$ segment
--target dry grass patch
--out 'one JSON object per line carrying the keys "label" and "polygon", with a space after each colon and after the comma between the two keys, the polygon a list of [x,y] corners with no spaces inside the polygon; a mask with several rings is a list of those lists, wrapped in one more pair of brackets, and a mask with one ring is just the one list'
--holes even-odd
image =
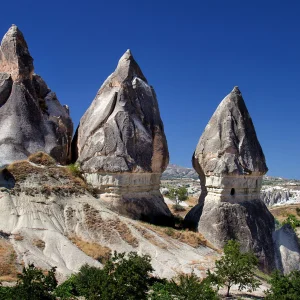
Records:
{"label": "dry grass patch", "polygon": [[217,250],[212,244],[207,241],[201,233],[188,230],[182,230],[176,229],[169,227],[161,227],[146,223],[143,223],[143,226],[152,230],[162,237],[168,237],[168,236],[181,242],[189,245],[192,247],[196,248],[200,246],[205,246],[210,248],[214,250]]}
{"label": "dry grass patch", "polygon": [[14,234],[14,240],[17,241],[22,241],[24,238],[21,234],[17,233],[18,234]]}
{"label": "dry grass patch", "polygon": [[143,227],[134,225],[135,224],[131,224],[141,235],[151,243],[156,246],[162,249],[167,249],[167,245],[164,243],[163,243],[156,238],[154,234],[150,233],[149,230]]}
{"label": "dry grass patch", "polygon": [[102,263],[104,263],[110,259],[111,255],[111,249],[105,246],[101,246],[100,244],[89,242],[87,242],[76,236],[74,236],[69,238],[72,242],[74,244],[82,251],[89,256],[97,260]]}
{"label": "dry grass patch", "polygon": [[297,211],[297,207],[299,212],[300,206],[300,204],[291,204],[293,205],[278,206],[273,207],[269,208],[269,209],[272,214],[278,221],[282,223],[285,219],[286,220],[289,214],[292,214],[296,216],[296,218],[300,220],[300,217],[298,212]]}
{"label": "dry grass patch", "polygon": [[38,248],[42,250],[46,249],[45,248],[45,242],[43,240],[39,239],[34,239],[33,241],[33,245],[34,245]]}
{"label": "dry grass patch", "polygon": [[120,219],[115,219],[117,220],[112,220],[108,221],[108,225],[112,227],[112,229],[114,229],[120,234],[121,238],[134,248],[138,247],[139,244],[137,239],[133,236],[131,231],[126,224],[121,221]]}
{"label": "dry grass patch", "polygon": [[[79,195],[85,193],[89,188],[85,181],[83,179],[72,174],[68,167],[60,167],[50,164],[43,168],[31,164],[26,160],[21,161],[17,161],[9,165],[7,169],[14,177],[16,181],[16,185],[12,191],[12,193],[26,192],[25,193],[33,196],[39,192],[47,196],[54,194],[64,196],[71,194]],[[28,178],[32,177],[33,175],[35,180],[39,180],[40,184],[40,188],[38,189],[23,187],[22,184]],[[47,157],[51,158],[50,156]]]}
{"label": "dry grass patch", "polygon": [[127,225],[118,218],[111,219],[107,220],[103,220],[98,210],[94,208],[88,204],[84,204],[83,210],[86,216],[86,224],[91,231],[102,235],[105,239],[109,240],[111,236],[117,232],[122,239],[134,248],[138,247],[138,241],[133,235],[131,231]]}
{"label": "dry grass patch", "polygon": [[23,182],[29,175],[34,173],[43,175],[41,174],[44,172],[43,169],[36,167],[32,165],[26,160],[21,160],[23,161],[17,161],[11,164],[7,167],[7,169],[14,177],[17,183],[18,182]]}
{"label": "dry grass patch", "polygon": [[0,281],[16,281],[17,279],[17,272],[18,274],[17,267],[17,256],[12,245],[11,246],[10,242],[4,239],[0,239]]}
{"label": "dry grass patch", "polygon": [[38,153],[31,154],[28,158],[29,161],[36,164],[40,165],[49,166],[54,166],[56,163],[55,159],[54,159],[50,156],[47,154],[43,152],[36,152]]}

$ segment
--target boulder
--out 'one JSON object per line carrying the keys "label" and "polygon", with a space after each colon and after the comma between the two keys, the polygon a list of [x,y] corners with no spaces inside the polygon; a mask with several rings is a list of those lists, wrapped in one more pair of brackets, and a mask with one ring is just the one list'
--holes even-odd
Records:
{"label": "boulder", "polygon": [[272,235],[274,228],[274,218],[260,199],[260,191],[262,183],[262,177],[268,170],[266,164],[264,154],[257,138],[253,123],[239,89],[235,87],[230,94],[223,99],[207,125],[200,139],[192,159],[193,165],[200,177],[201,189],[199,204],[190,211],[185,219],[186,226],[193,227],[202,233],[211,243],[220,248],[230,239],[238,239],[243,251],[253,250],[259,258],[261,268],[270,271],[274,268],[274,255]]}
{"label": "boulder", "polygon": [[273,235],[275,247],[275,254],[276,268],[283,272],[284,274],[288,274],[294,270],[300,270],[300,246],[298,238],[293,228],[289,224],[285,224],[279,229],[275,231]]}
{"label": "boulder", "polygon": [[114,209],[133,218],[145,220],[155,223],[170,223],[171,214],[164,201],[159,189],[161,175],[168,165],[169,157],[167,143],[155,93],[153,87],[149,85],[140,68],[128,49],[120,59],[116,69],[106,80],[101,87],[91,105],[81,119],[77,134],[75,135],[73,148],[78,157],[75,157],[85,175],[86,180],[100,191],[102,198],[107,200]]}
{"label": "boulder", "polygon": [[38,151],[43,151],[51,155],[59,162],[64,164],[71,160],[71,141],[73,130],[73,124],[68,110],[60,104],[55,94],[49,89],[47,85],[40,76],[34,73],[33,60],[29,52],[28,47],[21,31],[13,24],[2,40],[0,50],[0,122],[1,126],[0,135],[0,167],[16,160],[27,158],[31,154]]}

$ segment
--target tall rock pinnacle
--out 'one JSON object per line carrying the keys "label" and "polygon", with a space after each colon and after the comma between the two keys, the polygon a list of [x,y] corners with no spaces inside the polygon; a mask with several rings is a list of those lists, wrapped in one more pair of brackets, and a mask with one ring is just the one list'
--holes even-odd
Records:
{"label": "tall rock pinnacle", "polygon": [[78,131],[78,138],[74,141],[78,151],[78,161],[88,181],[99,188],[103,199],[107,199],[110,204],[117,210],[134,218],[145,219],[155,222],[159,222],[163,219],[168,220],[171,215],[159,191],[160,176],[167,166],[169,159],[167,143],[155,93],[153,89],[148,83],[141,70],[128,49],[120,59],[115,71],[104,82],[91,105],[81,119]]}
{"label": "tall rock pinnacle", "polygon": [[274,266],[274,251],[272,237],[274,229],[274,218],[260,199],[260,192],[262,181],[262,176],[268,171],[264,155],[256,135],[253,123],[239,89],[235,87],[229,95],[224,98],[211,118],[202,135],[192,158],[194,168],[199,174],[202,190],[198,204],[186,217],[185,222],[196,227],[211,242],[218,247],[223,247],[228,239],[239,239],[244,250],[253,250],[260,258],[261,267],[270,271]]}
{"label": "tall rock pinnacle", "polygon": [[220,104],[206,127],[204,132],[201,137],[193,157],[193,163],[196,170],[201,168],[205,174],[226,175],[263,175],[268,171],[263,152],[257,138],[253,123],[238,87],[235,87],[232,91]]}
{"label": "tall rock pinnacle", "polygon": [[71,142],[73,126],[68,109],[60,104],[55,94],[49,89],[47,85],[40,76],[34,73],[33,60],[29,52],[27,44],[21,31],[14,25],[12,25],[2,40],[0,48],[0,160],[0,166],[7,164],[19,159],[23,159],[32,153],[39,151],[43,151],[48,153],[61,163],[65,163],[71,159]]}
{"label": "tall rock pinnacle", "polygon": [[16,25],[12,25],[7,32],[3,38],[1,43],[0,60],[0,72],[5,72],[10,74],[13,80],[24,79],[29,79],[33,73],[34,69],[33,64],[33,60],[29,52],[27,44],[22,33]]}

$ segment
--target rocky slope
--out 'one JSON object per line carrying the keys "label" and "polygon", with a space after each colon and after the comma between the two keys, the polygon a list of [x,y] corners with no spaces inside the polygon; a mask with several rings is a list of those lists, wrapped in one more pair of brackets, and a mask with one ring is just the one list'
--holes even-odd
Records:
{"label": "rocky slope", "polygon": [[169,159],[167,143],[155,93],[153,87],[149,85],[140,68],[128,49],[120,59],[115,71],[110,75],[102,85],[91,105],[81,119],[77,134],[73,143],[78,155],[77,161],[80,165],[87,182],[98,188],[102,198],[115,210],[134,219],[139,219],[153,223],[168,224],[172,222],[172,216],[159,191],[159,187],[161,174],[167,166]]}
{"label": "rocky slope", "polygon": [[51,91],[41,77],[34,73],[33,59],[30,55],[27,44],[20,30],[13,24],[2,40],[0,50],[0,141],[0,166],[7,164],[19,159],[23,159],[27,157],[32,153],[42,150],[48,153],[61,163],[65,163],[70,160],[71,156],[70,148],[73,129],[73,125],[69,113],[68,107],[60,104],[54,92]]}
{"label": "rocky slope", "polygon": [[[201,235],[191,232],[192,244],[185,232],[172,230],[171,234],[163,228],[153,226],[126,218],[110,210],[106,202],[92,196],[93,189],[80,178],[73,175],[68,168],[57,166],[53,160],[44,154],[39,154],[30,157],[30,161],[26,160],[10,164],[2,176],[0,195],[0,231],[13,246],[17,254],[18,263],[27,263],[31,262],[40,267],[46,269],[52,266],[57,266],[61,278],[76,271],[85,263],[97,266],[102,264],[94,258],[101,260],[104,252],[115,250],[119,252],[136,251],[141,254],[150,254],[156,275],[169,278],[180,272],[188,273],[193,271],[200,276],[204,276],[206,268],[212,268],[218,253],[205,245]],[[83,245],[88,245],[88,249],[94,249],[93,257],[89,256],[80,249],[85,250]]]}

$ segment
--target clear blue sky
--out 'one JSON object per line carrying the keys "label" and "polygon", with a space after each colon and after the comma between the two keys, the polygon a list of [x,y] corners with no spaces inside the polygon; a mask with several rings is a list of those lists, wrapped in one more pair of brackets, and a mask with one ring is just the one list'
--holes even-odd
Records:
{"label": "clear blue sky", "polygon": [[207,123],[221,100],[236,84],[240,87],[252,118],[269,167],[269,175],[300,179],[300,99],[299,95],[300,79],[300,0],[290,1],[232,1],[228,0],[210,1],[141,1],[64,1],[29,1],[14,0],[1,3],[0,32],[2,36],[13,23],[19,26],[29,45],[30,52],[34,59],[36,73],[40,74],[57,95],[62,104],[69,104],[75,127],[90,104],[103,81],[114,70],[119,58],[129,47],[149,82],[156,90],[167,137],[172,162],[184,166],[191,166],[191,157],[198,141]]}

